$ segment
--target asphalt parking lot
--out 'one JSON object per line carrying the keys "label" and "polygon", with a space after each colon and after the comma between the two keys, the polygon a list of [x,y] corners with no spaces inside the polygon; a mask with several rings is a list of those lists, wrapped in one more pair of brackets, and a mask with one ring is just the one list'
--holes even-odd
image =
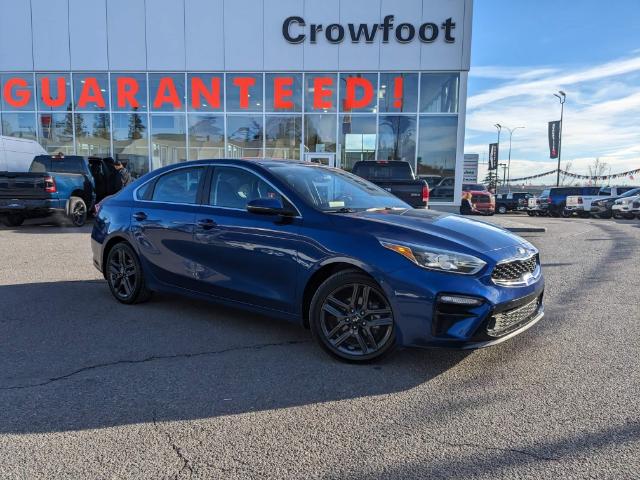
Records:
{"label": "asphalt parking lot", "polygon": [[75,478],[352,478],[639,478],[640,466],[640,221],[532,218],[510,214],[490,221],[547,226],[547,233],[522,234],[540,249],[547,281],[545,318],[536,326],[505,344],[474,352],[403,350],[374,365],[354,366],[333,361],[312,342],[308,332],[286,323],[191,300],[156,296],[151,302],[130,308],[116,303],[90,261],[89,230],[36,225],[0,231],[0,479]]}

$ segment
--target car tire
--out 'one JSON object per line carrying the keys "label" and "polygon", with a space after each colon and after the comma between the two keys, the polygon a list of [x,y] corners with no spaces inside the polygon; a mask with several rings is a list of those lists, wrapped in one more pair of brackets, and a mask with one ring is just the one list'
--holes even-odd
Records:
{"label": "car tire", "polygon": [[497,208],[497,213],[502,214],[506,214],[507,212],[507,207],[504,205],[499,205]]}
{"label": "car tire", "polygon": [[88,213],[87,205],[83,199],[79,197],[71,197],[69,201],[69,206],[67,218],[70,225],[76,227],[81,227],[85,225],[87,219]]}
{"label": "car tire", "polygon": [[633,220],[635,218],[635,214],[631,213],[627,213],[623,215],[624,219],[631,220]]}
{"label": "car tire", "polygon": [[531,211],[527,211],[527,215],[531,217],[535,216],[536,215],[535,212]]}
{"label": "car tire", "polygon": [[391,305],[381,288],[371,277],[355,270],[347,270],[332,275],[319,286],[311,302],[309,313],[309,324],[313,337],[326,352],[341,360],[354,363],[364,363],[377,360],[390,353],[396,345],[395,322]]}
{"label": "car tire", "polygon": [[3,220],[3,222],[6,226],[11,227],[16,227],[20,226],[24,223],[25,219],[25,217],[19,214],[8,214]]}
{"label": "car tire", "polygon": [[136,253],[130,245],[124,241],[115,245],[109,252],[105,267],[105,276],[111,292],[114,297],[121,303],[129,305],[134,304],[141,303],[148,300],[153,293],[147,288],[141,263]]}

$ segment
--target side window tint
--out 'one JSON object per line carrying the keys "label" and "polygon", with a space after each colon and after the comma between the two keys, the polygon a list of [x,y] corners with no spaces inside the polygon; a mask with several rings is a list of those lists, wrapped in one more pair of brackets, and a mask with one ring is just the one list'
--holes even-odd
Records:
{"label": "side window tint", "polygon": [[275,198],[283,200],[282,196],[271,186],[256,175],[243,169],[231,167],[217,167],[214,171],[210,192],[209,205],[228,208],[245,209],[248,202],[256,199],[265,198]]}
{"label": "side window tint", "polygon": [[154,183],[153,181],[150,181],[138,189],[136,195],[137,200],[144,200],[147,196],[147,194]]}
{"label": "side window tint", "polygon": [[197,200],[198,186],[201,178],[204,173],[204,168],[192,168],[188,169],[182,169],[162,175],[157,181],[152,198],[153,201],[172,203],[197,204]]}

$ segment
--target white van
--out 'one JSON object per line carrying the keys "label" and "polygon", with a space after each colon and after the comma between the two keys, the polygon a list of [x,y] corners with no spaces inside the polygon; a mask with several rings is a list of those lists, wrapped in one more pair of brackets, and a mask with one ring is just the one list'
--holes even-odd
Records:
{"label": "white van", "polygon": [[40,155],[47,155],[47,153],[39,143],[33,140],[4,136],[0,136],[0,171],[23,172],[28,171],[35,156]]}

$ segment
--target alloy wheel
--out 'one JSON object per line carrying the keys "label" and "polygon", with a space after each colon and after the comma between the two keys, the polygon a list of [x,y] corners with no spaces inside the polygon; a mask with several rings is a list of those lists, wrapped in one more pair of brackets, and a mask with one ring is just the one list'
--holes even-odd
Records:
{"label": "alloy wheel", "polygon": [[393,334],[394,319],[391,308],[383,293],[368,285],[356,283],[341,286],[330,293],[322,303],[320,324],[322,333],[330,346],[337,351],[349,356],[358,357],[374,355],[385,347]]}
{"label": "alloy wheel", "polygon": [[123,248],[118,248],[110,258],[108,267],[109,277],[109,281],[116,296],[123,300],[131,298],[135,291],[136,284],[139,275],[137,266],[134,258]]}
{"label": "alloy wheel", "polygon": [[86,216],[87,212],[84,202],[77,202],[74,207],[72,213],[72,221],[75,226],[83,226],[86,220]]}

